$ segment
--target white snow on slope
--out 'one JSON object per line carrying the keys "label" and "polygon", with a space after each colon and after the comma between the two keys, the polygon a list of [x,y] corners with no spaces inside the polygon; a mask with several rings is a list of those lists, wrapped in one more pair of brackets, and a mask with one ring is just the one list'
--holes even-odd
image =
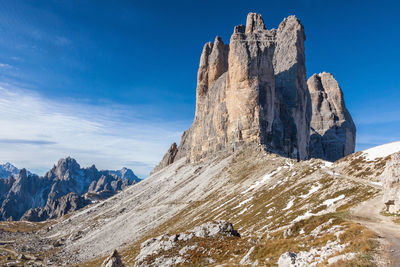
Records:
{"label": "white snow on slope", "polygon": [[218,206],[211,211],[213,212],[221,208],[235,199],[235,197],[231,199]]}
{"label": "white snow on slope", "polygon": [[323,167],[328,168],[329,168],[334,164],[331,162],[327,161],[323,161]]}
{"label": "white snow on slope", "polygon": [[283,211],[286,210],[290,209],[293,205],[294,204],[294,200],[290,200],[287,204],[287,205],[283,210],[282,208]]}
{"label": "white snow on slope", "polygon": [[375,185],[382,186],[383,186],[382,182],[380,182],[370,181],[370,183]]}
{"label": "white snow on slope", "polygon": [[253,198],[254,197],[251,197],[241,202],[236,206],[233,208],[231,209],[236,209],[251,201]]}
{"label": "white snow on slope", "polygon": [[392,154],[400,151],[400,141],[396,142],[395,142],[382,145],[368,149],[363,151],[366,156],[367,160],[372,161],[377,159],[378,158],[382,158],[388,156]]}
{"label": "white snow on slope", "polygon": [[257,181],[247,189],[244,191],[240,193],[243,194],[244,194],[248,192],[262,184],[263,184],[267,181],[274,175],[279,172],[282,168],[283,167],[278,167],[276,170],[269,174],[264,175],[262,179],[259,181]]}
{"label": "white snow on slope", "polygon": [[293,220],[294,223],[305,219],[308,219],[309,217],[319,215],[317,214],[313,214],[309,211],[305,211],[307,212],[305,213],[304,214],[299,216]]}
{"label": "white snow on slope", "polygon": [[337,197],[332,199],[328,199],[324,201],[322,205],[326,205],[328,207],[335,203],[335,202],[340,200],[344,198],[346,196],[343,194]]}
{"label": "white snow on slope", "polygon": [[318,184],[312,186],[312,187],[307,194],[299,196],[301,198],[305,199],[309,197],[309,196],[317,191],[321,188],[322,188],[322,185],[320,183],[316,183]]}

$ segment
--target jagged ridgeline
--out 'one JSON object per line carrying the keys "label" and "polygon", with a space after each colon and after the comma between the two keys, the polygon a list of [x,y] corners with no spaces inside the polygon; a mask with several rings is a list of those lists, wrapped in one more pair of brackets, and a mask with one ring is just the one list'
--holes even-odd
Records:
{"label": "jagged ridgeline", "polygon": [[[16,168],[7,168],[13,170],[12,174],[6,179],[0,178],[0,220],[17,220],[42,221],[59,217],[64,215],[70,212],[78,210],[90,204],[109,197],[140,180],[130,169],[125,168],[116,171],[112,170],[104,170],[100,171],[93,165],[88,168],[81,168],[75,159],[68,157],[59,160],[57,164],[42,177],[30,173],[24,169],[20,170],[18,174]],[[9,164],[6,166],[13,166]]]}
{"label": "jagged ridgeline", "polygon": [[209,42],[205,44],[201,55],[197,79],[196,100],[196,112],[192,127],[183,133],[179,147],[174,143],[154,171],[159,170],[185,156],[189,162],[196,162],[208,156],[226,150],[231,151],[246,144],[258,144],[268,151],[299,160],[315,157],[333,161],[354,152],[356,130],[350,114],[346,109],[341,89],[331,74],[325,73],[311,76],[307,86],[304,43],[306,38],[304,28],[294,15],[283,20],[277,29],[267,30],[260,14],[248,13],[246,25],[236,26],[228,44],[224,44],[221,38],[217,36],[214,43]]}

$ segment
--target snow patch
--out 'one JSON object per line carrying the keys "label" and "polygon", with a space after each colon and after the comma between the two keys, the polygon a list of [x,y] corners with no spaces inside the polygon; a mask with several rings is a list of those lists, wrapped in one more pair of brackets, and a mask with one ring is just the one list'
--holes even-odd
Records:
{"label": "snow patch", "polygon": [[240,193],[243,194],[244,194],[248,192],[262,184],[263,184],[267,181],[274,175],[279,172],[282,168],[283,167],[278,167],[276,170],[269,174],[264,175],[262,179],[259,181],[257,181],[247,189],[244,191]]}
{"label": "snow patch", "polygon": [[370,183],[375,185],[382,186],[383,185],[382,182],[377,182],[371,181]]}
{"label": "snow patch", "polygon": [[395,142],[382,145],[365,150],[363,152],[365,155],[367,160],[372,161],[373,161],[379,158],[383,158],[400,151],[400,141],[396,142]]}
{"label": "snow patch", "polygon": [[304,195],[302,195],[299,197],[305,199],[307,198],[311,195],[316,192],[321,188],[322,188],[322,185],[320,183],[316,183],[318,184],[312,186],[308,193]]}
{"label": "snow patch", "polygon": [[340,176],[340,174],[332,171],[326,171],[329,175],[336,176]]}
{"label": "snow patch", "polygon": [[233,198],[227,201],[213,209],[212,212],[217,210],[229,203],[233,201],[235,198],[234,196]]}
{"label": "snow patch", "polygon": [[305,214],[301,215],[296,218],[295,218],[293,222],[298,222],[302,220],[310,218],[312,216],[316,215],[318,214],[313,214],[309,211],[308,210]]}
{"label": "snow patch", "polygon": [[247,208],[245,208],[237,214],[238,216],[244,213],[249,209]]}
{"label": "snow patch", "polygon": [[328,207],[332,205],[336,202],[342,199],[344,199],[345,195],[343,194],[337,197],[332,199],[328,199],[323,202],[322,205],[326,205]]}
{"label": "snow patch", "polygon": [[334,164],[331,162],[327,161],[323,161],[323,167],[329,168]]}
{"label": "snow patch", "polygon": [[284,211],[290,209],[293,205],[294,204],[294,200],[290,200],[287,204],[287,206],[283,209],[281,210]]}
{"label": "snow patch", "polygon": [[233,208],[231,209],[236,209],[251,201],[253,198],[254,197],[251,197],[241,202],[236,206]]}

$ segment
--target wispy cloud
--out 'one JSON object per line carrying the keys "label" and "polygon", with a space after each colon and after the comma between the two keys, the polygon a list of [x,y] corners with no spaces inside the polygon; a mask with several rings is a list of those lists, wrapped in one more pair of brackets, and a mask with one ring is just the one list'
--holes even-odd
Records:
{"label": "wispy cloud", "polygon": [[187,122],[165,122],[155,119],[138,120],[140,112],[129,107],[110,103],[100,106],[78,103],[75,99],[54,101],[43,97],[31,91],[16,88],[8,84],[0,84],[0,124],[2,129],[0,133],[0,162],[8,161],[26,168],[43,172],[50,168],[59,158],[69,156],[75,157],[81,165],[86,166],[94,164],[101,169],[116,169],[125,166],[131,168],[141,176],[145,176],[161,158],[172,141],[179,141],[181,132],[187,127]]}
{"label": "wispy cloud", "polygon": [[4,68],[9,69],[7,68],[12,68],[12,66],[8,64],[4,63],[0,63],[0,68]]}
{"label": "wispy cloud", "polygon": [[49,141],[41,140],[33,140],[15,139],[0,139],[0,143],[13,144],[25,144],[38,145],[55,144],[57,143]]}

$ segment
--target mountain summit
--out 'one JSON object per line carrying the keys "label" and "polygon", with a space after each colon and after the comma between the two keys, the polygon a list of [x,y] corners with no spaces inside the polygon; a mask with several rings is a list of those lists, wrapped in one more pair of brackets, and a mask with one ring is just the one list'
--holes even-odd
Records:
{"label": "mountain summit", "polygon": [[[354,152],[355,136],[355,127],[350,115],[345,106],[342,92],[333,76],[325,75],[319,76],[313,75],[307,86],[304,42],[306,38],[303,26],[295,16],[290,16],[282,21],[277,29],[267,30],[260,14],[248,13],[246,25],[235,26],[229,45],[225,45],[220,37],[216,37],[214,43],[209,42],[205,44],[201,55],[197,81],[196,98],[196,111],[193,124],[182,136],[180,146],[172,145],[168,152],[154,171],[159,170],[178,159],[185,157],[191,162],[196,162],[207,156],[225,150],[233,150],[239,146],[250,143],[260,145],[268,151],[300,160],[316,157],[332,161]],[[321,84],[316,85],[316,78]]]}
{"label": "mountain summit", "polygon": [[[11,164],[11,163],[8,162],[4,164],[0,164],[0,178],[4,178],[5,179],[9,177],[9,176],[13,176],[15,178],[17,177],[20,171],[18,168]],[[27,172],[28,174],[32,174],[28,171]]]}

